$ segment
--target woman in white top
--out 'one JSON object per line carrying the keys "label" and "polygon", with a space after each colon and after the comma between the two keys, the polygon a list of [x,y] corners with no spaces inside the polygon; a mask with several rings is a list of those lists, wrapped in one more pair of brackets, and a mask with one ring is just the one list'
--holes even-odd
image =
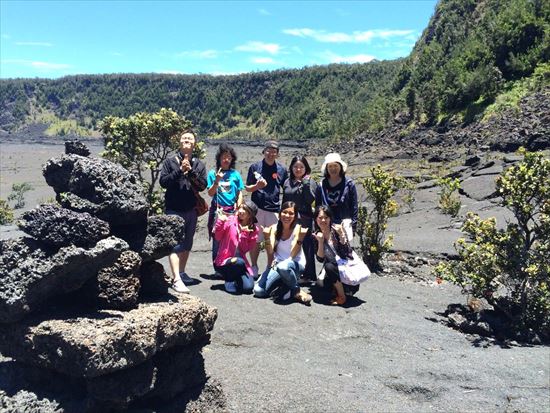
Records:
{"label": "woman in white top", "polygon": [[306,260],[301,248],[303,240],[307,233],[307,228],[303,228],[297,223],[298,215],[296,204],[292,200],[282,204],[278,223],[264,229],[265,248],[268,255],[268,269],[260,277],[254,288],[254,296],[259,297],[268,297],[281,282],[287,287],[291,297],[304,304],[309,305],[311,301],[311,296],[300,289],[298,281],[305,268]]}

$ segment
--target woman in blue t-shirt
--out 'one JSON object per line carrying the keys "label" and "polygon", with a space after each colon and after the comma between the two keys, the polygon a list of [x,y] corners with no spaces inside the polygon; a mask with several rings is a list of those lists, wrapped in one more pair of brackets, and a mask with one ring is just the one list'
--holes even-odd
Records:
{"label": "woman in blue t-shirt", "polygon": [[[222,212],[228,215],[234,214],[243,201],[242,192],[244,188],[244,183],[240,174],[235,168],[237,157],[235,150],[229,145],[225,143],[221,143],[215,156],[216,162],[216,169],[210,170],[207,176],[207,183],[208,193],[212,198],[208,223],[209,236],[210,238],[216,219],[217,211]],[[215,260],[218,248],[218,243],[213,237],[212,254],[212,259]]]}

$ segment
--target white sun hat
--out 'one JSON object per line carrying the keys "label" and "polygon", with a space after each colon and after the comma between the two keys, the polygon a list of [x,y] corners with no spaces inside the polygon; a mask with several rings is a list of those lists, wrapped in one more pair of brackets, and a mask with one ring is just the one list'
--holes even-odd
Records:
{"label": "white sun hat", "polygon": [[346,172],[348,164],[342,160],[340,154],[336,153],[330,153],[325,156],[325,159],[323,165],[322,163],[321,171],[322,175],[325,175],[326,168],[329,163],[334,163],[336,162],[340,164],[344,173]]}

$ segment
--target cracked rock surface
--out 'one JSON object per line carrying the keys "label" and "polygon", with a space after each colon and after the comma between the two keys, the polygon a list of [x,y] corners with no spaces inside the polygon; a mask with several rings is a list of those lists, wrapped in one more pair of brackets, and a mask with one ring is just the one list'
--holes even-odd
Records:
{"label": "cracked rock surface", "polygon": [[38,241],[28,238],[0,241],[0,323],[9,323],[18,321],[31,312],[41,304],[55,296],[77,290],[90,278],[96,275],[101,268],[110,266],[116,261],[122,252],[128,248],[126,242],[115,237],[110,237],[99,241],[92,249],[85,249],[73,246],[63,247],[57,251],[45,246]]}

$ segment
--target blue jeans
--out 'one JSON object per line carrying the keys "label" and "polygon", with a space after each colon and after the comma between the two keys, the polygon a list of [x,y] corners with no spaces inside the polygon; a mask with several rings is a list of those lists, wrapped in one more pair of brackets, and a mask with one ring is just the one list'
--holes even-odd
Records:
{"label": "blue jeans", "polygon": [[276,264],[275,268],[270,268],[263,273],[256,284],[255,284],[253,292],[256,297],[268,297],[278,283],[276,282],[281,281],[291,292],[293,297],[299,289],[298,281],[301,273],[304,271],[304,267],[290,258]]}
{"label": "blue jeans", "polygon": [[248,275],[245,262],[243,258],[239,257],[235,257],[230,260],[223,266],[215,266],[215,270],[222,274],[226,282],[236,282],[237,286],[237,290],[244,292],[250,292],[253,287],[253,281],[252,277]]}

